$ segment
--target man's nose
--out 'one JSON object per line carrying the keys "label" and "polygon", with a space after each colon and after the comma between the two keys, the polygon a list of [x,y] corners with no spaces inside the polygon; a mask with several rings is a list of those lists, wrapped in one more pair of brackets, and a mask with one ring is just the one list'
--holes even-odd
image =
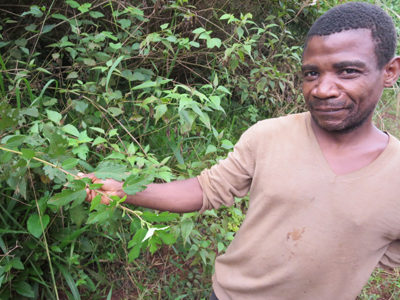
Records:
{"label": "man's nose", "polygon": [[312,93],[313,96],[320,99],[326,99],[339,97],[340,93],[340,92],[337,85],[332,77],[328,75],[323,75],[318,78],[318,80],[317,85],[313,88]]}

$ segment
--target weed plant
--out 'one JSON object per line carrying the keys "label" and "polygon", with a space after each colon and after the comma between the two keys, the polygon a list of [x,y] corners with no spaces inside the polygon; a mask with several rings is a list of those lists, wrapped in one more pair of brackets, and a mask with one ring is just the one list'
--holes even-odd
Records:
{"label": "weed plant", "polygon": [[[85,203],[85,188],[97,190],[100,186],[79,178],[78,172],[95,172],[97,177],[125,180],[124,189],[128,194],[135,194],[151,182],[167,182],[195,176],[227,155],[243,131],[258,120],[303,111],[298,73],[305,33],[314,20],[338,1],[298,1],[166,1],[162,0],[122,1],[42,0],[0,4],[0,250],[0,299],[111,299],[112,295],[120,299],[208,299],[215,257],[224,252],[244,218],[248,204],[248,199],[238,199],[234,206],[203,214],[191,213],[181,215],[125,206],[122,199],[112,197],[110,206],[100,204],[100,194],[91,204]],[[397,0],[384,4],[391,13],[395,13]]]}

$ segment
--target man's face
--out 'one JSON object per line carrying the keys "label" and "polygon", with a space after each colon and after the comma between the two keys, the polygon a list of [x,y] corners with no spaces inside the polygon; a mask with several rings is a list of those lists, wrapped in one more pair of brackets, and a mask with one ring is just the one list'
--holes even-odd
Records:
{"label": "man's face", "polygon": [[374,52],[374,46],[370,31],[365,29],[358,29],[345,31],[327,36],[315,36],[310,38],[304,53],[302,65],[303,85],[303,92],[307,106],[315,122],[320,128],[329,131],[349,132],[362,126],[367,122],[371,122],[374,109],[381,96],[384,87],[383,70],[379,70],[377,66],[377,59]]}

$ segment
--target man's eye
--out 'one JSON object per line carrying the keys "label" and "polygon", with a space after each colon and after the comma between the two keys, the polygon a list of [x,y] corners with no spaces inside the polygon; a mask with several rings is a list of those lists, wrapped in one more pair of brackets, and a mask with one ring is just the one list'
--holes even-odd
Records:
{"label": "man's eye", "polygon": [[315,71],[311,71],[307,72],[303,75],[306,77],[313,77],[317,75],[317,72]]}
{"label": "man's eye", "polygon": [[342,74],[347,75],[349,75],[357,73],[357,70],[353,69],[344,69],[342,72]]}

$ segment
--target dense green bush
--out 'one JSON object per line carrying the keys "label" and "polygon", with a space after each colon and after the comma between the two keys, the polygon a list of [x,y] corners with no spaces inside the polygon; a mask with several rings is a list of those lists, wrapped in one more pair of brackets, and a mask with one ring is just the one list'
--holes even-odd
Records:
{"label": "dense green bush", "polygon": [[[115,199],[108,207],[96,199],[91,204],[84,203],[85,188],[96,189],[100,187],[77,177],[78,171],[95,172],[97,177],[125,180],[124,190],[131,195],[144,189],[146,184],[193,177],[225,156],[245,129],[261,119],[303,110],[298,74],[304,36],[315,18],[338,1],[318,1],[317,5],[295,1],[205,1],[65,1],[24,1],[22,5],[1,6],[0,15],[0,172],[0,247],[3,253],[0,257],[0,298],[79,299],[111,294],[112,290],[125,288],[134,290],[134,297],[174,299],[207,297],[214,259],[231,241],[246,212],[247,201],[239,202],[233,207],[205,213],[173,214],[123,206],[123,199]],[[131,286],[117,280],[115,286],[108,280],[110,272],[129,279]],[[159,253],[164,268],[154,265],[155,253]],[[167,264],[182,272],[167,271]]]}

